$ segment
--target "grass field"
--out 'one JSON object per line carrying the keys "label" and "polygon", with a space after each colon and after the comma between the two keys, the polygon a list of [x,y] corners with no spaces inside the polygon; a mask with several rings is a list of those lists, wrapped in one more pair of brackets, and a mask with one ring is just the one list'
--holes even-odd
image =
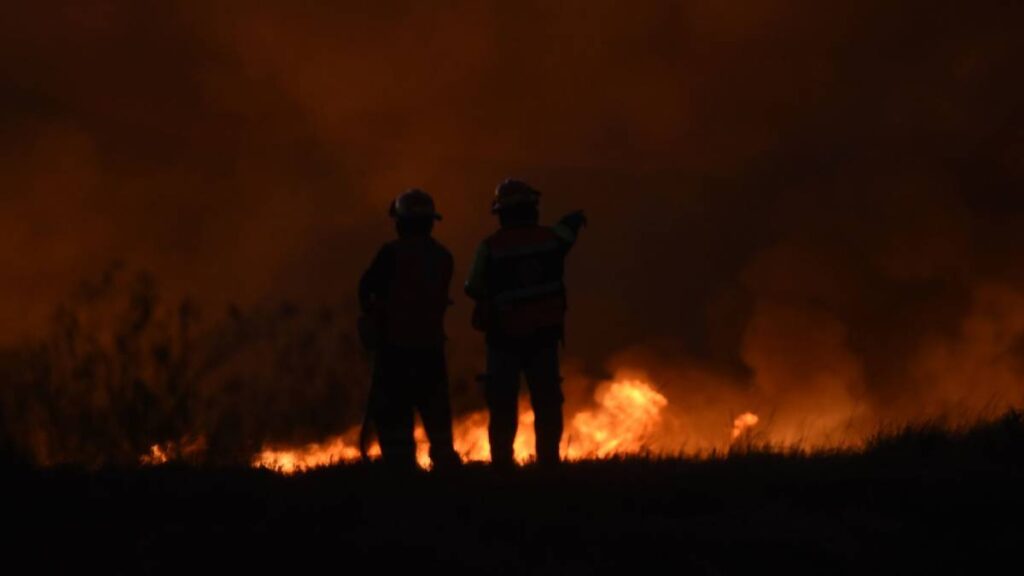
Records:
{"label": "grass field", "polygon": [[103,573],[263,573],[396,571],[498,573],[641,573],[740,574],[788,572],[841,573],[984,573],[1004,559],[1012,574],[1024,548],[1024,415],[1015,413],[958,433],[923,427],[879,437],[864,453],[787,454],[756,449],[714,460],[630,459],[572,463],[554,471],[528,467],[501,475],[479,465],[448,475],[425,473],[397,476],[374,465],[330,468],[290,477],[253,469],[203,469],[175,466],[122,470],[35,469],[8,463],[6,515],[10,553],[30,560],[28,573],[99,570]]}

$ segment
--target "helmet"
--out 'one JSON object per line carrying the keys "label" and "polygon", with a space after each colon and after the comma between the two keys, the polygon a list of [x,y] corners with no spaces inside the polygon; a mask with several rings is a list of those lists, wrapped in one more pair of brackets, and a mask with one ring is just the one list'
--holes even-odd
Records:
{"label": "helmet", "polygon": [[434,202],[431,196],[422,190],[415,188],[407,190],[392,201],[389,211],[389,215],[393,218],[400,219],[417,219],[421,218],[430,219],[441,220],[441,215],[436,212]]}
{"label": "helmet", "polygon": [[522,205],[537,205],[539,201],[540,192],[524,182],[509,178],[500,183],[496,189],[491,211],[496,213],[510,207]]}

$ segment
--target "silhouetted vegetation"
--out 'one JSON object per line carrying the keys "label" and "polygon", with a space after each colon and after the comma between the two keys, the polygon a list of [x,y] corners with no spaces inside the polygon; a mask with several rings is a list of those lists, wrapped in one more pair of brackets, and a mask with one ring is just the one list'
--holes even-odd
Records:
{"label": "silhouetted vegetation", "polygon": [[367,387],[366,362],[355,341],[330,309],[304,310],[287,303],[244,310],[231,305],[224,314],[208,317],[192,301],[164,302],[151,275],[115,265],[93,280],[85,282],[58,308],[45,338],[0,352],[0,449],[19,458],[42,464],[108,465],[135,466],[153,445],[164,445],[172,457],[194,463],[243,464],[267,441],[307,442],[339,432],[359,421]]}

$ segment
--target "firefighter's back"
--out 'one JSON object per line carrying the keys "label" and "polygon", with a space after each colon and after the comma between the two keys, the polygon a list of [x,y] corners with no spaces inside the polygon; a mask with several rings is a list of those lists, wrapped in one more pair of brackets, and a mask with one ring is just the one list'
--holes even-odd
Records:
{"label": "firefighter's back", "polygon": [[393,254],[393,281],[384,304],[387,343],[401,348],[425,348],[441,346],[444,341],[444,316],[449,303],[449,288],[453,271],[453,257],[447,249],[430,236],[408,236],[396,239],[387,246]]}
{"label": "firefighter's back", "polygon": [[565,289],[563,281],[565,244],[551,228],[535,224],[501,228],[485,240],[489,259],[486,282],[490,289],[494,316],[489,337],[504,339],[529,339],[550,336],[556,337],[560,334],[566,307]]}

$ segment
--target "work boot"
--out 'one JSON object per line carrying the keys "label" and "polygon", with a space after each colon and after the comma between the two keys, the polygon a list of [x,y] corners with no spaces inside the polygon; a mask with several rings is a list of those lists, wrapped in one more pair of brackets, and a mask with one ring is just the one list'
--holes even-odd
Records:
{"label": "work boot", "polygon": [[460,456],[453,450],[446,450],[435,453],[432,452],[430,456],[432,465],[432,470],[437,472],[446,473],[461,469],[463,464]]}
{"label": "work boot", "polygon": [[516,463],[511,450],[506,453],[502,452],[492,453],[491,464],[491,468],[498,471],[505,472],[510,471],[515,469]]}

